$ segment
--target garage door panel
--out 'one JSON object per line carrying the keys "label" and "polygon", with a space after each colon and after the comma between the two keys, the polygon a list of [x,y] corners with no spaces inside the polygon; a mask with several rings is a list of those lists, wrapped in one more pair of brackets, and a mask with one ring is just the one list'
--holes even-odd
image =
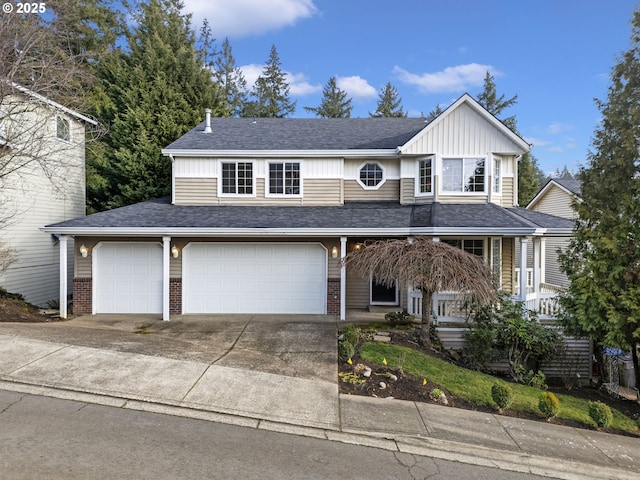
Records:
{"label": "garage door panel", "polygon": [[101,244],[94,250],[96,259],[96,305],[96,313],[162,313],[162,247],[154,243],[127,244],[114,242]]}
{"label": "garage door panel", "polygon": [[309,245],[293,244],[235,244],[193,243],[184,248],[183,304],[185,313],[324,313],[326,309],[326,250],[318,244]]}

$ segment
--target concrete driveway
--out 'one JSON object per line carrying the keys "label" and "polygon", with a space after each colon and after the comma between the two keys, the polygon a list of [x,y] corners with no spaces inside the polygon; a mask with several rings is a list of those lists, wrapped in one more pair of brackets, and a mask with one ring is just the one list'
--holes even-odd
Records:
{"label": "concrete driveway", "polygon": [[170,322],[163,322],[154,316],[136,315],[89,315],[76,317],[66,321],[40,324],[0,323],[0,334],[14,335],[46,341],[175,359],[202,362],[214,365],[309,379],[318,379],[337,383],[337,325],[335,317],[320,315],[196,315],[174,316]]}

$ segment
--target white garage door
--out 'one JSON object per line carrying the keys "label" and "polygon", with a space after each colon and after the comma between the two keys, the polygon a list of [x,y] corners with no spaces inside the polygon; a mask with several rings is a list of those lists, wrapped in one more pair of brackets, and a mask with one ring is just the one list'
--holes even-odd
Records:
{"label": "white garage door", "polygon": [[94,275],[96,297],[95,302],[96,313],[162,313],[162,260],[163,250],[161,244],[151,243],[115,243],[102,243],[94,248],[93,253],[96,264]]}
{"label": "white garage door", "polygon": [[204,243],[190,243],[183,251],[183,307],[185,313],[259,313],[322,314],[326,313],[327,259],[325,248],[318,244],[287,244],[265,243],[258,244]]}

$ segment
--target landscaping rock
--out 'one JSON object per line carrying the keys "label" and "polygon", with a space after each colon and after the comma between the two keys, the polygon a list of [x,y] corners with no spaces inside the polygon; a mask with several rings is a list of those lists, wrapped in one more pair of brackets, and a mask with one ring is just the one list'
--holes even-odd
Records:
{"label": "landscaping rock", "polygon": [[367,367],[362,373],[363,376],[367,378],[369,378],[371,376],[372,372],[371,368]]}
{"label": "landscaping rock", "polygon": [[386,389],[387,387],[386,383],[381,381],[378,386],[382,390]]}
{"label": "landscaping rock", "polygon": [[373,340],[377,342],[384,343],[390,343],[391,341],[391,337],[378,334],[376,336],[375,334]]}
{"label": "landscaping rock", "polygon": [[392,374],[392,375],[389,376],[389,380],[393,382],[395,382],[399,379],[398,378],[397,376]]}

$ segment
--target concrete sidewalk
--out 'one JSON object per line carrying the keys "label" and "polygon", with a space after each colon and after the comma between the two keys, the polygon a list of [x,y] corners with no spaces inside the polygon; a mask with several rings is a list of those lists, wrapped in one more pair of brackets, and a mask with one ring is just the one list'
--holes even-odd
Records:
{"label": "concrete sidewalk", "polygon": [[338,394],[337,380],[303,378],[200,361],[179,359],[42,340],[14,334],[0,333],[0,388],[20,392],[201,419],[369,446],[563,479],[637,479],[640,474],[640,439],[559,426],[502,416],[428,404]]}

